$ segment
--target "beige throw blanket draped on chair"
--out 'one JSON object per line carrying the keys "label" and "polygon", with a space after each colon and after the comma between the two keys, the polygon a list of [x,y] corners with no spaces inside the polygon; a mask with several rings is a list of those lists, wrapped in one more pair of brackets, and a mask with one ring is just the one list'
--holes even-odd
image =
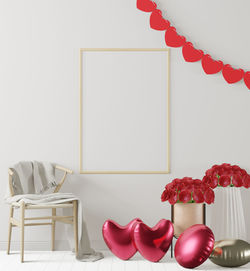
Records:
{"label": "beige throw blanket draped on chair", "polygon": [[57,184],[55,176],[55,166],[51,163],[47,162],[29,161],[23,161],[18,163],[11,168],[14,173],[12,177],[12,184],[14,191],[14,195],[25,194],[42,194],[47,191],[51,188],[56,188]]}
{"label": "beige throw blanket draped on chair", "polygon": [[[23,201],[27,204],[39,204],[46,205],[64,203],[74,200],[78,200],[78,254],[76,258],[81,261],[95,261],[103,258],[103,254],[99,252],[95,252],[91,247],[86,224],[83,215],[81,202],[73,193],[56,193],[44,194],[49,188],[56,187],[55,168],[52,163],[32,161],[34,162],[21,162],[15,165],[12,169],[14,173],[12,180],[15,195],[11,197],[12,196],[7,195],[4,200],[9,204],[16,202]],[[71,248],[74,248],[73,225],[66,224],[68,239]],[[64,215],[70,215],[70,209],[67,208],[63,209]]]}

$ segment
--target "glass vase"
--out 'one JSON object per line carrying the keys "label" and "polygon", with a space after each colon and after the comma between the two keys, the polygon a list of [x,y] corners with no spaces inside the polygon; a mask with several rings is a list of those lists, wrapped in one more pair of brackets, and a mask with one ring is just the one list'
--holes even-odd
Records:
{"label": "glass vase", "polygon": [[214,190],[215,194],[215,202],[211,206],[211,224],[210,226],[214,234],[216,241],[227,239],[239,239],[246,240],[246,227],[244,214],[241,193],[241,189],[237,187],[218,187]]}

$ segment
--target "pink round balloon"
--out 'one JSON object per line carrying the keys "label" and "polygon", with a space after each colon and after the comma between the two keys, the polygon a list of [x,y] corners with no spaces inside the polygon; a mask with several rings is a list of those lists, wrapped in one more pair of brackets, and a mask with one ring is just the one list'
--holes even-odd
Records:
{"label": "pink round balloon", "polygon": [[114,221],[110,220],[105,221],[105,222],[102,229],[103,237],[107,245],[112,252],[114,254],[118,257],[123,260],[127,260],[133,256],[137,251],[137,249],[134,243],[133,236],[134,229],[136,225],[140,222],[143,222],[138,218],[134,219],[130,222],[130,223],[125,226],[120,225]]}
{"label": "pink round balloon", "polygon": [[210,228],[202,224],[197,224],[190,227],[183,232],[178,239],[176,243],[174,251],[175,253],[175,257],[178,263],[182,266],[186,268],[194,268],[200,265],[207,260],[212,252],[214,245],[214,237],[213,233]]}
{"label": "pink round balloon", "polygon": [[134,240],[137,248],[141,255],[146,259],[153,262],[158,262],[167,252],[173,238],[174,230],[172,223],[168,220],[162,219],[152,228],[149,227],[142,222],[137,224],[134,231]]}

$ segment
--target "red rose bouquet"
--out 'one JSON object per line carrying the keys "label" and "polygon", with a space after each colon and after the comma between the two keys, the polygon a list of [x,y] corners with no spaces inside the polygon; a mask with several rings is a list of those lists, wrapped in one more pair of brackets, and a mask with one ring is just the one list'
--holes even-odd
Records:
{"label": "red rose bouquet", "polygon": [[218,186],[225,187],[229,186],[234,187],[240,187],[244,186],[245,188],[249,188],[250,186],[250,175],[243,169],[236,165],[232,165],[224,163],[225,164],[219,165],[215,165],[211,167],[211,168],[207,170],[205,175],[203,178],[202,182],[206,184],[211,188],[213,189],[217,187]]}
{"label": "red rose bouquet", "polygon": [[165,190],[163,192],[161,196],[161,200],[162,202],[167,201],[171,204],[180,203],[178,202],[189,203],[201,203],[205,202],[209,204],[213,203],[214,201],[214,192],[208,184],[198,179],[193,179],[189,177],[185,177],[181,179],[175,179],[170,183],[165,186]]}

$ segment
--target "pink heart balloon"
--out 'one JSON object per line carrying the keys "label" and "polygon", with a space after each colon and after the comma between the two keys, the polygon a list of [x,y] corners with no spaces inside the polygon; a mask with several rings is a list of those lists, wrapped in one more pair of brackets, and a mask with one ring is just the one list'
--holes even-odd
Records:
{"label": "pink heart balloon", "polygon": [[175,257],[178,263],[182,266],[186,268],[194,268],[200,265],[205,261],[206,261],[212,252],[214,245],[214,236],[210,228],[201,224],[197,224],[190,227],[183,232],[178,239],[176,243],[174,251],[175,253]]}
{"label": "pink heart balloon", "polygon": [[133,256],[137,251],[137,249],[134,243],[133,236],[134,229],[137,224],[141,222],[143,222],[138,218],[134,219],[133,219],[130,223],[125,226],[120,225],[114,221],[110,220],[105,221],[103,225],[102,231],[104,240],[107,245],[112,252],[114,254],[118,257],[123,260],[127,260]]}
{"label": "pink heart balloon", "polygon": [[152,228],[149,227],[142,222],[137,224],[134,231],[134,239],[136,246],[138,250],[144,258],[150,261],[154,262],[158,262],[167,252],[172,240],[174,232],[173,224],[168,220],[162,219]]}

